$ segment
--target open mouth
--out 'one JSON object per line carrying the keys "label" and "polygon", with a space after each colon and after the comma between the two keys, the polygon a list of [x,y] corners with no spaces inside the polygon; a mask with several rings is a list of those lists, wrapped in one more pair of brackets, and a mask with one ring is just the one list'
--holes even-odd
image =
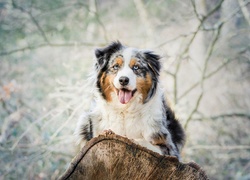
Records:
{"label": "open mouth", "polygon": [[125,88],[117,90],[118,94],[118,98],[119,100],[122,104],[126,104],[131,100],[133,96],[136,91],[136,89],[132,91],[127,89],[123,89]]}

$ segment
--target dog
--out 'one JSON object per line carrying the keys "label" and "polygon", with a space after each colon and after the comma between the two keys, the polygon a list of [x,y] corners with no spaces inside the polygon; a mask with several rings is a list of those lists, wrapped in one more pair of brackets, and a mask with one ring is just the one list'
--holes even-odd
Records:
{"label": "dog", "polygon": [[95,50],[95,57],[96,61],[95,66],[94,80],[95,92],[95,105],[89,112],[82,115],[78,122],[75,132],[77,139],[77,143],[83,145],[89,140],[106,130],[110,130],[119,135],[132,139],[140,145],[145,147],[162,155],[169,155],[174,156],[180,159],[180,153],[185,141],[185,134],[183,129],[172,110],[168,105],[164,95],[163,91],[160,87],[159,77],[160,73],[161,65],[160,61],[161,57],[153,52],[148,50],[142,50],[125,46],[118,41],[110,44],[103,48],[99,48]]}

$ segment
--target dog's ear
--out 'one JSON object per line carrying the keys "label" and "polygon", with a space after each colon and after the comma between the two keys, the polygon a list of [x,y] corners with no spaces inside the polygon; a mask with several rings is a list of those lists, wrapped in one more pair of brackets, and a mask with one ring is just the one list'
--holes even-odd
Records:
{"label": "dog's ear", "polygon": [[161,67],[161,63],[160,62],[161,57],[153,52],[151,51],[143,51],[142,54],[143,57],[152,73],[156,76],[159,76]]}
{"label": "dog's ear", "polygon": [[147,65],[148,68],[151,74],[152,78],[152,85],[148,93],[147,97],[144,101],[144,103],[148,102],[151,98],[156,92],[158,84],[158,80],[160,72],[161,66],[160,60],[161,58],[160,56],[151,51],[141,51],[140,53],[143,59]]}
{"label": "dog's ear", "polygon": [[105,54],[103,50],[104,49],[99,48],[101,49],[96,49],[95,52],[95,56],[97,61],[95,65],[96,69],[101,69],[105,63],[104,54]]}
{"label": "dog's ear", "polygon": [[96,67],[97,69],[101,69],[106,66],[108,62],[110,59],[111,55],[118,51],[122,49],[123,46],[122,45],[119,41],[115,42],[114,42],[107,46],[103,48],[99,48],[95,50],[95,56],[97,61],[96,63]]}

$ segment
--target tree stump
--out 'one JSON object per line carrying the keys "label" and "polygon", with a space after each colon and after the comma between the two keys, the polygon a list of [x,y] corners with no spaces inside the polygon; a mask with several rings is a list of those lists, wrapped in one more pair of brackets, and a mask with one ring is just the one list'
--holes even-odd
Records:
{"label": "tree stump", "polygon": [[109,180],[128,179],[130,180],[135,179],[157,179],[161,180],[166,179],[186,179],[208,179],[204,171],[195,163],[190,163],[186,164],[179,162],[177,158],[170,156],[163,156],[136,144],[127,138],[114,134],[110,134],[108,135],[101,135],[90,140],[76,156],[72,161],[69,167],[66,171],[60,178],[62,180],[67,179],[71,179],[75,180],[80,179],[96,180],[101,179]]}

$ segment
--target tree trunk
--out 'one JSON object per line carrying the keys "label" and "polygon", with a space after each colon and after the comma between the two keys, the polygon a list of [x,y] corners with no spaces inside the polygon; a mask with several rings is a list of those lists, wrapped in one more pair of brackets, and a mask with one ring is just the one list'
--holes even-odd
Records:
{"label": "tree trunk", "polygon": [[208,179],[203,170],[195,163],[190,163],[186,164],[179,162],[177,158],[170,156],[163,156],[149,150],[134,143],[129,139],[113,134],[108,135],[101,135],[89,141],[86,145],[77,155],[72,161],[70,166],[60,178],[61,180],[68,179],[103,179],[107,180],[118,179],[162,179],[198,179]]}

